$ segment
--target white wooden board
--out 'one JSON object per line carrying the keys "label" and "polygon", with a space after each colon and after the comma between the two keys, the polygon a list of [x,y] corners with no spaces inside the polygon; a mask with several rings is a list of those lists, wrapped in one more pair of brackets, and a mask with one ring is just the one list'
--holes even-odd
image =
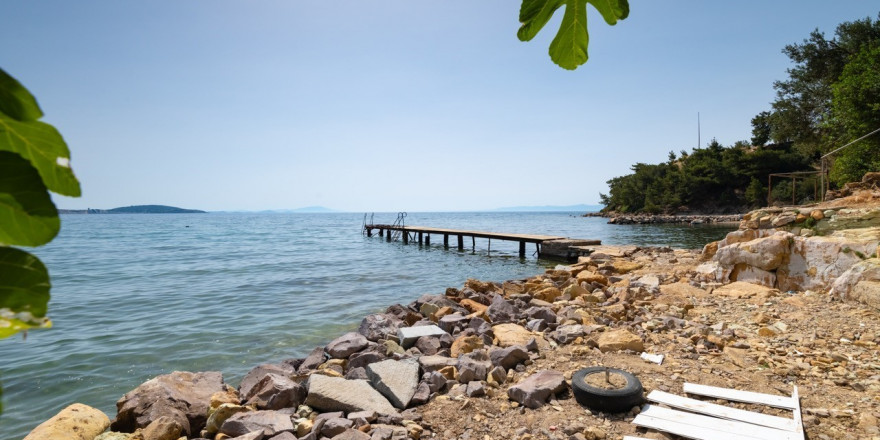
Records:
{"label": "white wooden board", "polygon": [[796,420],[748,411],[701,401],[656,390],[647,395],[647,399],[654,402],[661,403],[676,408],[729,420],[740,421],[786,431],[797,432]]}
{"label": "white wooden board", "polygon": [[746,440],[801,440],[802,436],[793,432],[764,427],[744,422],[725,420],[712,417],[665,408],[654,405],[646,405],[642,411],[633,422],[638,425],[649,427],[700,440],[729,439]]}
{"label": "white wooden board", "polygon": [[716,387],[689,383],[684,383],[684,389],[685,393],[694,394],[740,402],[762,404],[778,408],[794,410],[800,405],[791,397],[781,396]]}

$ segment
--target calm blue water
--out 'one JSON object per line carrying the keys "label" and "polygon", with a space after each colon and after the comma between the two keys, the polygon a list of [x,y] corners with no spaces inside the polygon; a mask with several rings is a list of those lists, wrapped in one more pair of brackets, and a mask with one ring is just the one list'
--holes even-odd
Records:
{"label": "calm blue water", "polygon": [[[491,255],[486,254],[486,240],[477,240],[476,251],[443,250],[441,236],[429,248],[361,236],[361,214],[239,214],[167,215],[65,215],[61,234],[48,246],[34,250],[50,269],[53,285],[50,312],[54,325],[52,330],[31,332],[24,342],[20,336],[0,341],[0,379],[3,385],[5,410],[0,417],[0,440],[16,440],[69,404],[79,402],[99,408],[114,418],[116,399],[149,378],[175,370],[222,371],[227,382],[236,386],[244,373],[257,364],[304,356],[313,348],[357,326],[364,315],[380,311],[395,303],[408,303],[424,293],[442,293],[446,287],[459,286],[469,277],[498,281],[532,276],[557,263],[529,257],[521,261],[516,243],[491,242]],[[409,213],[406,224],[464,229],[599,238],[606,244],[663,245],[694,248],[721,237],[729,229],[715,227],[607,225],[604,219],[576,217],[569,213]],[[376,223],[392,223],[397,214],[376,214]]]}

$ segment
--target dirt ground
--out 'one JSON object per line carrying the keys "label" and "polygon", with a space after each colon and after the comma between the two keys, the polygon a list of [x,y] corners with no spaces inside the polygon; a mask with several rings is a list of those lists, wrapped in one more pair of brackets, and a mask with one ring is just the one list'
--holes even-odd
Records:
{"label": "dirt ground", "polygon": [[[418,409],[428,436],[444,439],[485,440],[516,439],[620,439],[626,434],[652,439],[675,439],[679,437],[637,427],[631,423],[639,409],[621,414],[595,413],[578,404],[569,390],[539,409],[525,409],[507,398],[506,388],[535,372],[548,369],[563,372],[568,380],[577,369],[598,365],[619,368],[637,375],[647,393],[656,389],[684,396],[683,384],[687,382],[790,396],[795,385],[800,395],[805,433],[809,439],[880,439],[876,418],[880,417],[880,312],[862,305],[831,300],[826,294],[810,292],[781,292],[771,289],[726,289],[716,286],[694,287],[692,268],[698,263],[698,252],[648,249],[637,251],[626,259],[644,266],[628,275],[630,279],[648,273],[661,279],[660,295],[634,301],[627,316],[612,326],[640,328],[646,352],[665,356],[661,366],[645,361],[635,352],[602,352],[591,343],[589,336],[547,350],[498,388],[490,388],[489,396],[476,398],[439,396]],[[792,418],[791,412],[708,399],[712,402]],[[690,323],[683,328],[655,327],[651,324],[672,315]],[[590,313],[602,314],[601,308]]]}

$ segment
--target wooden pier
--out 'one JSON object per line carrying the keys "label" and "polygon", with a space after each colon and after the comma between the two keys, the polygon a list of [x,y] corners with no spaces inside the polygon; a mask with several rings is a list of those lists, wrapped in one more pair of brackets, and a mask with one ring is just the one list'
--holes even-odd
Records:
{"label": "wooden pier", "polygon": [[[464,237],[470,237],[474,247],[476,238],[488,238],[491,252],[491,239],[519,242],[519,257],[524,258],[526,254],[526,244],[531,243],[536,244],[536,251],[539,256],[550,257],[569,258],[578,256],[578,251],[572,249],[576,246],[598,245],[602,242],[598,240],[573,240],[560,236],[490,232],[436,228],[432,227],[379,224],[368,224],[364,223],[364,232],[367,237],[373,237],[374,230],[378,230],[378,235],[392,242],[392,234],[399,235],[405,245],[412,240],[425,245],[431,245],[431,235],[443,235],[443,244],[445,248],[449,248],[449,236],[456,236],[458,250],[464,250]],[[563,245],[554,247],[554,252],[548,254],[543,252],[544,244]]]}

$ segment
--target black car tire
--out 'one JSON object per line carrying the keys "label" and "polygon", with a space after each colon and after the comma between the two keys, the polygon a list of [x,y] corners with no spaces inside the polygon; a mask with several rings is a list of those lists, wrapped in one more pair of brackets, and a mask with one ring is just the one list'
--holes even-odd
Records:
{"label": "black car tire", "polygon": [[608,373],[617,374],[625,378],[626,382],[623,387],[614,389],[601,388],[590,385],[586,382],[586,377],[596,374],[606,375],[606,367],[597,366],[578,370],[572,375],[572,387],[575,398],[580,404],[592,409],[603,412],[614,413],[629,411],[630,409],[643,403],[643,388],[641,382],[631,373],[616,368],[607,368]]}

